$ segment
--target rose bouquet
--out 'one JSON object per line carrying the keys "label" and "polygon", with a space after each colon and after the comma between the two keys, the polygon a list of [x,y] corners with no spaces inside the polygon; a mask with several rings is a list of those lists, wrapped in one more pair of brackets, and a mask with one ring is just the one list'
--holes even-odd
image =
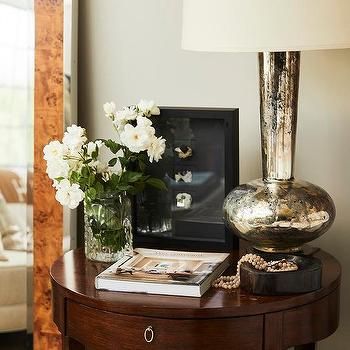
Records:
{"label": "rose bouquet", "polygon": [[131,208],[130,195],[134,195],[144,190],[146,185],[162,189],[167,189],[163,181],[146,174],[147,162],[159,162],[165,150],[165,139],[156,136],[152,121],[153,116],[160,115],[160,110],[153,102],[141,100],[138,104],[118,110],[113,102],[104,104],[104,110],[107,117],[111,120],[116,132],[115,139],[100,139],[89,141],[84,128],[74,125],[68,127],[61,142],[54,140],[44,147],[44,158],[47,163],[47,174],[53,181],[53,186],[56,190],[56,199],[64,206],[74,209],[84,200],[85,213],[85,245],[86,255],[93,260],[114,261],[131,248]]}

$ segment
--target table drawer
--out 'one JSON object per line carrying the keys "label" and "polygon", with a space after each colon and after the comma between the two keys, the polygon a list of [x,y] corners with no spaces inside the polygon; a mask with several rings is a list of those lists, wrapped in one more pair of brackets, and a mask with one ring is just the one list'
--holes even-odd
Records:
{"label": "table drawer", "polygon": [[263,341],[263,316],[256,316],[225,319],[199,319],[195,320],[165,319],[123,315],[99,310],[67,300],[67,322],[66,335],[75,339],[83,344],[90,350],[128,349],[133,350],[142,349],[159,349],[163,350],[178,349],[184,349],[188,350],[195,349],[208,350],[217,349],[257,350],[262,349]]}

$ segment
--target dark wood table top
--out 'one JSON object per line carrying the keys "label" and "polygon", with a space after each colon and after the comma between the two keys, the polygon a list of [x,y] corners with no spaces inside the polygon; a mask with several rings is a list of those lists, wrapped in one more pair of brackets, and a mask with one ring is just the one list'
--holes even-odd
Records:
{"label": "dark wood table top", "polygon": [[331,293],[340,285],[341,269],[340,265],[335,258],[320,249],[314,256],[320,259],[323,265],[322,288],[317,291],[303,294],[284,296],[263,296],[251,295],[240,289],[230,291],[212,288],[200,298],[168,296],[132,293],[124,293],[96,290],[94,286],[95,276],[108,266],[108,264],[98,263],[87,260],[82,249],[76,249],[68,252],[56,261],[52,267],[51,272],[53,287],[66,297],[81,304],[100,309],[129,315],[138,315],[165,318],[177,318],[181,319],[200,318],[234,317],[241,316],[256,315],[290,309],[314,302]]}

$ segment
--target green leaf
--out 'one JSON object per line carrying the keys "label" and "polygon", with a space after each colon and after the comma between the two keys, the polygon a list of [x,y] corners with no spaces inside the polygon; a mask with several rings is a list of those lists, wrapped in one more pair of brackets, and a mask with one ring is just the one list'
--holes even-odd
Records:
{"label": "green leaf", "polygon": [[55,178],[56,181],[60,181],[64,179],[64,177],[59,177]]}
{"label": "green leaf", "polygon": [[95,182],[94,187],[94,188],[96,191],[96,195],[98,195],[104,192],[104,186],[99,182]]}
{"label": "green leaf", "polygon": [[147,185],[154,187],[160,190],[167,190],[167,188],[165,184],[161,179],[154,178],[150,177],[152,178],[149,178],[145,181]]}
{"label": "green leaf", "polygon": [[143,176],[143,174],[139,172],[126,171],[123,175],[123,177],[124,181],[133,183],[134,182],[139,181]]}
{"label": "green leaf", "polygon": [[147,180],[152,177],[149,175],[143,175],[141,179],[140,177],[140,181],[146,182],[146,180]]}
{"label": "green leaf", "polygon": [[142,173],[144,173],[146,169],[146,165],[145,162],[140,159],[139,158],[138,164],[139,168]]}
{"label": "green leaf", "polygon": [[120,157],[119,160],[121,164],[121,165],[123,168],[127,167],[127,166],[129,163],[128,159],[124,157]]}
{"label": "green leaf", "polygon": [[78,172],[74,171],[72,171],[71,174],[70,179],[71,183],[79,183],[80,178],[80,174]]}
{"label": "green leaf", "polygon": [[108,164],[111,168],[112,167],[117,163],[118,159],[119,158],[111,158],[113,159],[109,160]]}
{"label": "green leaf", "polygon": [[95,188],[92,187],[90,188],[86,191],[86,195],[90,200],[94,200],[96,198],[97,190],[96,192]]}
{"label": "green leaf", "polygon": [[88,178],[88,183],[87,181],[88,186],[92,186],[95,180],[95,175],[92,173],[91,173]]}
{"label": "green leaf", "polygon": [[130,192],[134,190],[134,187],[130,185],[118,185],[116,189],[116,190],[121,191],[126,191]]}
{"label": "green leaf", "polygon": [[84,189],[87,184],[88,180],[87,178],[81,177],[79,181],[79,184],[82,190]]}
{"label": "green leaf", "polygon": [[120,178],[117,174],[113,173],[111,176],[110,180],[108,181],[111,183],[112,187],[116,187],[120,180]]}
{"label": "green leaf", "polygon": [[87,168],[89,167],[84,166],[86,167],[82,167],[81,171],[81,175],[84,177],[88,177],[90,173],[89,169]]}
{"label": "green leaf", "polygon": [[106,146],[107,147],[111,150],[111,152],[115,154],[121,149],[121,145],[120,145],[114,141],[110,139],[106,140],[105,139],[104,143]]}
{"label": "green leaf", "polygon": [[136,194],[142,192],[145,188],[145,183],[143,182],[136,182],[138,183],[134,183],[135,193],[133,194]]}

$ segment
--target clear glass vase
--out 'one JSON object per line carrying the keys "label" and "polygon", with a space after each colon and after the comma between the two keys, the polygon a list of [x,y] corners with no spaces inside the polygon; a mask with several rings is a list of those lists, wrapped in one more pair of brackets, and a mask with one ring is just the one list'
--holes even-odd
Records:
{"label": "clear glass vase", "polygon": [[132,254],[131,199],[125,194],[108,193],[91,201],[85,201],[84,206],[85,236],[85,254],[88,259],[103,262],[114,262],[126,255]]}

